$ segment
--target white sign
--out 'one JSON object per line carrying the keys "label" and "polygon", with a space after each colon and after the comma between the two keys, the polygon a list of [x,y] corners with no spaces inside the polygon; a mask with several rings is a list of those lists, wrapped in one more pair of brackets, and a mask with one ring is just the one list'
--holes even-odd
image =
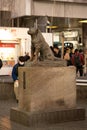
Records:
{"label": "white sign", "polygon": [[78,35],[78,31],[66,31],[68,32],[64,32],[64,36],[65,38],[72,37],[77,37]]}

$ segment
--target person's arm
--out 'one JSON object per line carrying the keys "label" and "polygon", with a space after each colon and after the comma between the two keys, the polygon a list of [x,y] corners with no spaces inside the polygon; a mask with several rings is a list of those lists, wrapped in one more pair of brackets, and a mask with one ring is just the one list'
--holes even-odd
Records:
{"label": "person's arm", "polygon": [[18,76],[16,72],[17,71],[17,67],[16,69],[17,66],[14,66],[12,72],[12,77],[14,81],[17,80],[18,80]]}
{"label": "person's arm", "polygon": [[82,65],[86,64],[84,62],[84,56],[82,55],[80,55],[80,57]]}

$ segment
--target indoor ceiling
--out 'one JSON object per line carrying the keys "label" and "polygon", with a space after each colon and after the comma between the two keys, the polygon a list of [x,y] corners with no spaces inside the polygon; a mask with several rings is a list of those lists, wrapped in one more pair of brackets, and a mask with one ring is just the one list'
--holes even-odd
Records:
{"label": "indoor ceiling", "polygon": [[[37,24],[39,27],[44,26],[46,26],[47,22],[48,20],[49,22],[49,26],[54,26],[56,27],[52,29],[55,31],[70,30],[71,29],[72,30],[82,28],[82,23],[78,22],[84,19],[76,18],[63,18],[55,17],[41,16],[22,16],[24,17],[20,17],[19,19],[20,23],[19,21],[20,25],[18,26],[23,27],[29,27],[34,26],[35,21],[37,20]],[[44,19],[46,20],[43,20]]]}
{"label": "indoor ceiling", "polygon": [[[58,18],[54,17],[52,21],[52,25],[57,26],[59,27],[56,29],[63,30],[68,29],[72,29],[81,28],[82,27],[82,23],[78,22],[82,20],[83,19],[73,18]],[[51,18],[49,18],[49,21],[51,21]]]}

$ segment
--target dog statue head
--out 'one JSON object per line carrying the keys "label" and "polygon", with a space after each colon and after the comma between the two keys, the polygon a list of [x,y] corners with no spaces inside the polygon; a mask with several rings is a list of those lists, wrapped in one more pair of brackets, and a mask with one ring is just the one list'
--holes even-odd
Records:
{"label": "dog statue head", "polygon": [[27,32],[29,35],[37,34],[38,32],[38,28],[32,27],[30,28],[29,29]]}

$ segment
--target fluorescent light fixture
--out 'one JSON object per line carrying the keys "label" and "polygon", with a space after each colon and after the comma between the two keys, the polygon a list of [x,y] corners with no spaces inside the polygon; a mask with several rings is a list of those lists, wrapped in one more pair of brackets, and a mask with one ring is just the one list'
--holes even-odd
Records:
{"label": "fluorescent light fixture", "polygon": [[47,28],[55,29],[59,27],[57,26],[47,26]]}
{"label": "fluorescent light fixture", "polygon": [[82,21],[78,21],[81,23],[87,23],[87,20],[80,20]]}

